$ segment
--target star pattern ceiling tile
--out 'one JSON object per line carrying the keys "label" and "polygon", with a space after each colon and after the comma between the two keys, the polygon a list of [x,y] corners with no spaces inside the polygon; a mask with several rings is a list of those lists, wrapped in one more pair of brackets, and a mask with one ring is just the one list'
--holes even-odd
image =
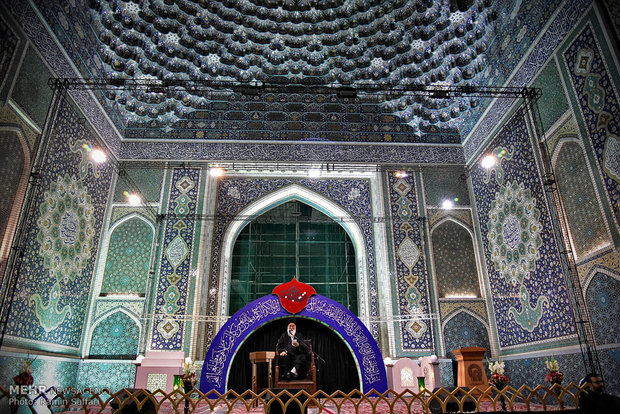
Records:
{"label": "star pattern ceiling tile", "polygon": [[[358,88],[370,84],[378,85],[385,91],[470,84],[487,65],[486,51],[492,41],[496,16],[490,0],[473,0],[466,2],[351,0],[230,0],[224,1],[150,0],[146,1],[94,0],[91,4],[91,17],[94,30],[100,43],[99,52],[105,66],[104,73],[111,81],[134,80],[145,85],[107,92],[108,105],[123,108],[126,126],[162,128],[186,119],[194,112],[208,107],[214,95],[203,88],[191,88],[191,82],[226,82],[230,84],[274,84],[321,85]],[[384,93],[379,98],[366,96],[360,103],[366,99],[387,113],[395,114],[399,124],[411,127],[410,135],[414,137],[426,133],[454,134],[458,132],[456,121],[476,105],[470,98],[446,99],[410,93]],[[232,91],[219,93],[223,101],[231,101]],[[169,88],[176,81],[186,82],[177,87]],[[390,142],[392,133],[381,138]],[[304,139],[304,134],[290,138]],[[253,129],[244,123],[240,128]],[[216,117],[209,116],[218,125]]]}

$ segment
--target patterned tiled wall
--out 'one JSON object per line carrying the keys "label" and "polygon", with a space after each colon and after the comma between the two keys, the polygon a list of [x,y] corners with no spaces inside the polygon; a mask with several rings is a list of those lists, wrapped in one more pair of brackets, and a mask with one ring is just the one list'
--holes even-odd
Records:
{"label": "patterned tiled wall", "polygon": [[25,157],[19,137],[14,131],[4,131],[0,130],[0,177],[4,177],[0,183],[0,194],[4,195],[0,200],[0,240],[2,240],[6,229],[20,181],[25,165]]}
{"label": "patterned tiled wall", "polygon": [[598,346],[606,344],[620,344],[620,332],[616,329],[610,329],[610,327],[618,325],[618,317],[620,314],[620,274],[616,272],[616,278],[599,272],[595,274],[587,287],[586,294],[586,301],[591,318],[591,322],[594,332],[596,343]]}
{"label": "patterned tiled wall", "polygon": [[485,358],[490,356],[490,346],[488,330],[480,320],[465,312],[460,312],[450,319],[445,325],[443,329],[443,333],[446,352],[446,356],[455,359],[455,357],[452,351],[460,348],[474,346],[486,348]]}
{"label": "patterned tiled wall", "polygon": [[445,199],[453,200],[456,206],[466,206],[470,205],[470,201],[469,192],[467,186],[467,170],[463,167],[453,167],[451,168],[431,168],[423,170],[422,174],[424,186],[424,191],[426,204],[430,206],[440,206]]}
{"label": "patterned tiled wall", "polygon": [[192,294],[189,290],[196,224],[195,215],[197,211],[197,201],[200,184],[200,169],[193,169],[175,168],[172,174],[162,252],[160,262],[159,279],[155,301],[155,312],[167,316],[154,319],[151,343],[151,349],[170,350],[182,350],[183,343],[184,325],[176,319],[176,315],[184,315],[189,312]]}
{"label": "patterned tiled wall", "polygon": [[126,198],[125,191],[131,192],[139,189],[141,197],[148,202],[158,202],[160,198],[160,194],[164,169],[159,167],[148,168],[144,167],[131,168],[130,166],[125,166],[122,171],[127,177],[119,177],[115,186],[114,195],[114,201],[126,202]]}
{"label": "patterned tiled wall", "polygon": [[[585,376],[583,360],[581,354],[571,354],[557,355],[550,351],[549,356],[530,358],[505,360],[506,373],[510,379],[510,384],[514,387],[518,387],[524,384],[532,387],[541,384],[545,384],[545,376],[548,371],[544,362],[552,356],[557,360],[561,371],[565,374],[563,384],[565,385],[571,382],[578,383],[580,379]],[[489,375],[488,368],[487,375]]]}
{"label": "patterned tiled wall", "polygon": [[453,366],[451,361],[444,360],[440,360],[439,367],[440,379],[440,383],[442,387],[450,387],[455,386],[453,370]]}
{"label": "patterned tiled wall", "polygon": [[52,91],[48,84],[48,79],[54,76],[48,71],[47,67],[37,54],[33,48],[29,47],[22,63],[20,72],[11,93],[11,97],[28,116],[36,123],[39,128],[43,127],[52,95]]}
{"label": "patterned tiled wall", "polygon": [[512,348],[530,343],[541,343],[572,336],[575,332],[570,305],[562,271],[558,249],[553,233],[544,191],[535,160],[525,119],[517,113],[501,132],[491,143],[488,149],[499,157],[495,167],[485,171],[478,163],[473,166],[471,177],[477,207],[484,252],[490,285],[490,293],[501,348]]}
{"label": "patterned tiled wall", "polygon": [[153,228],[143,220],[139,218],[132,218],[116,226],[111,236],[109,245],[101,293],[127,293],[144,294],[148,277],[151,251],[153,243]]}
{"label": "patterned tiled wall", "polygon": [[102,220],[108,194],[112,169],[109,164],[95,165],[88,156],[89,145],[94,145],[91,134],[69,108],[66,103],[62,103],[50,134],[51,141],[41,169],[40,192],[37,199],[32,201],[36,207],[26,226],[28,233],[26,252],[21,265],[16,297],[7,326],[7,336],[47,342],[75,349],[79,347],[88,298]]}
{"label": "patterned tiled wall", "polygon": [[532,86],[535,88],[540,88],[542,95],[540,99],[541,104],[538,106],[540,113],[541,121],[543,130],[547,130],[569,109],[567,98],[562,87],[562,80],[554,60],[551,60],[541,72],[536,79]]}
{"label": "patterned tiled wall", "polygon": [[[221,179],[218,187],[217,194],[216,221],[213,233],[213,250],[209,289],[217,290],[221,272],[220,263],[222,252],[223,235],[233,219],[247,206],[262,197],[277,190],[293,184],[306,188],[336,203],[349,212],[359,225],[366,243],[365,247],[368,259],[368,278],[366,282],[369,288],[370,306],[369,312],[371,317],[377,316],[377,290],[375,274],[374,242],[372,224],[370,219],[372,215],[370,197],[370,186],[368,180],[356,179],[322,179],[318,180],[308,179],[262,179],[244,178],[234,179]],[[208,305],[208,316],[212,317],[217,315],[217,297],[210,295]],[[216,334],[214,323],[207,326],[207,346]],[[374,337],[378,336],[378,326],[374,324],[369,328]]]}
{"label": "patterned tiled wall", "polygon": [[589,137],[593,147],[598,166],[606,191],[606,197],[612,208],[616,227],[620,219],[620,110],[617,88],[612,79],[618,79],[617,69],[609,65],[602,55],[599,43],[591,26],[587,25],[562,54],[566,66],[570,75],[571,88],[578,100],[580,113],[586,125]]}
{"label": "patterned tiled wall", "polygon": [[471,234],[460,224],[448,220],[433,229],[431,234],[433,254],[438,293],[440,298],[448,296],[470,296],[481,297],[480,292],[476,262],[476,258]]}
{"label": "patterned tiled wall", "polygon": [[114,392],[124,388],[134,388],[136,366],[130,362],[123,361],[115,362],[90,361],[86,362],[74,359],[43,356],[11,354],[0,356],[0,386],[7,388],[14,383],[12,378],[18,374],[24,360],[35,360],[32,364],[34,385],[39,386],[54,387],[61,389],[72,387],[82,390],[86,388],[97,390],[107,388]]}
{"label": "patterned tiled wall", "polygon": [[9,86],[11,82],[9,70],[10,66],[15,63],[15,59],[17,55],[17,52],[20,41],[19,35],[15,31],[15,30],[6,18],[7,18],[6,13],[1,13],[0,22],[0,38],[3,39],[2,44],[0,47],[0,97],[4,91],[4,89]]}
{"label": "patterned tiled wall", "polygon": [[92,357],[109,358],[125,357],[126,359],[133,358],[137,355],[140,332],[138,325],[125,313],[118,311],[99,322],[93,331],[91,342],[89,355]]}
{"label": "patterned tiled wall", "polygon": [[133,388],[135,383],[136,366],[130,362],[83,362],[79,365],[79,369],[76,382],[76,388],[81,389],[89,388],[100,390],[107,388],[113,393],[118,391],[123,388]]}
{"label": "patterned tiled wall", "polygon": [[422,223],[419,219],[418,191],[414,173],[409,171],[407,177],[396,177],[393,171],[387,173],[387,204],[386,208],[392,220],[388,222],[391,244],[395,291],[395,314],[406,321],[397,324],[397,343],[404,352],[421,352],[433,350],[433,327],[428,316],[431,312],[429,303],[428,274],[425,255],[422,242],[423,234],[423,228]]}
{"label": "patterned tiled wall", "polygon": [[578,259],[597,252],[602,247],[608,246],[611,241],[599,204],[599,199],[595,191],[587,160],[585,159],[583,147],[576,142],[564,142],[561,147],[555,163],[555,172],[571,232],[572,247]]}

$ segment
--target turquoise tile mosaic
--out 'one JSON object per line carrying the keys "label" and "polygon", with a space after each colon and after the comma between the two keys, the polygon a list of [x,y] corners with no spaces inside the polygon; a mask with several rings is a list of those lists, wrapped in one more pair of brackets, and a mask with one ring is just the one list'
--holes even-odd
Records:
{"label": "turquoise tile mosaic", "polygon": [[100,390],[107,389],[114,393],[124,388],[133,388],[135,383],[136,366],[130,362],[124,362],[114,363],[102,361],[98,362],[82,362],[79,367],[77,378],[77,388],[80,389],[90,388],[96,390]]}
{"label": "turquoise tile mosaic", "polygon": [[564,206],[571,231],[572,246],[578,259],[594,254],[604,246],[610,244],[610,237],[608,229],[602,214],[599,198],[594,187],[587,160],[585,156],[583,146],[576,142],[564,142],[561,147],[555,162],[555,171]]}
{"label": "turquoise tile mosaic", "polygon": [[152,226],[140,218],[131,218],[115,227],[109,240],[109,248],[105,264],[104,277],[100,293],[126,293],[145,294],[154,235],[154,230]]}
{"label": "turquoise tile mosaic", "polygon": [[136,322],[123,312],[117,311],[100,322],[93,331],[89,353],[90,357],[101,358],[108,358],[112,359],[116,358],[131,359],[135,358],[138,352],[138,346],[140,330]]}
{"label": "turquoise tile mosaic", "polygon": [[132,168],[128,166],[123,169],[126,176],[118,178],[115,184],[114,197],[114,201],[126,202],[126,197],[123,193],[126,191],[135,191],[136,188],[140,190],[140,194],[145,201],[152,202],[159,202],[164,170],[163,168]]}
{"label": "turquoise tile mosaic", "polygon": [[[35,48],[29,47],[21,65],[21,70],[11,93],[11,97],[35,122],[39,128],[43,127],[52,96],[52,91],[47,84],[49,78],[53,77],[45,65],[36,52]],[[31,93],[34,89],[38,92],[35,94]]]}
{"label": "turquoise tile mosaic", "polygon": [[562,85],[562,80],[554,60],[551,60],[545,67],[538,76],[532,86],[541,89],[542,95],[539,107],[543,131],[547,131],[569,108],[567,98]]}
{"label": "turquoise tile mosaic", "polygon": [[44,356],[11,354],[13,355],[8,355],[0,356],[0,386],[7,388],[9,386],[14,384],[12,378],[19,373],[24,360],[30,360],[35,359],[32,365],[34,385],[41,386],[50,387],[54,386],[59,388],[72,387],[76,386],[76,380],[80,361],[76,359],[53,358]]}
{"label": "turquoise tile mosaic", "polygon": [[597,272],[588,285],[585,296],[588,307],[589,314],[597,345],[607,345],[620,344],[620,332],[616,329],[609,328],[618,325],[618,317],[620,314],[620,279],[617,272],[614,271],[616,278],[601,272]]}

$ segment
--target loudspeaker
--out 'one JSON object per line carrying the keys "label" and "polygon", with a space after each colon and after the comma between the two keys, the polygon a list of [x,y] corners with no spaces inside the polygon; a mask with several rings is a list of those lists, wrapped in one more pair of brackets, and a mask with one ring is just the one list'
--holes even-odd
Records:
{"label": "loudspeaker", "polygon": [[[295,398],[298,402],[292,401],[287,408],[283,410],[284,405],[288,402],[290,398],[288,395],[284,394],[280,396],[273,397],[268,393],[265,398],[265,402],[268,403],[272,401],[267,413],[268,414],[307,414],[307,407],[302,412],[302,405],[306,403],[307,397],[306,395],[300,395]],[[293,389],[273,388],[268,389],[276,395],[285,390],[294,395],[303,389]]]}
{"label": "loudspeaker", "polygon": [[[115,401],[111,401],[110,406],[116,411],[112,411],[116,414],[156,414],[156,410],[153,402],[149,400],[144,403],[141,409],[138,408],[134,400],[130,398],[128,393],[124,391],[116,395],[121,402],[127,401],[119,411],[119,404]],[[126,389],[131,394],[135,394],[136,399],[141,402],[149,397],[145,389]],[[137,391],[141,391],[140,392],[136,394]]]}
{"label": "loudspeaker", "polygon": [[[446,404],[446,413],[459,413],[459,406],[455,399],[462,401],[465,396],[465,392],[469,392],[469,387],[461,387],[459,391],[453,397],[449,394],[458,387],[443,387],[441,388],[436,388],[432,391],[443,401],[449,400]],[[475,403],[471,398],[467,397],[463,402],[463,412],[475,411],[476,408]],[[432,414],[442,413],[440,400],[434,399],[429,404],[429,408]]]}

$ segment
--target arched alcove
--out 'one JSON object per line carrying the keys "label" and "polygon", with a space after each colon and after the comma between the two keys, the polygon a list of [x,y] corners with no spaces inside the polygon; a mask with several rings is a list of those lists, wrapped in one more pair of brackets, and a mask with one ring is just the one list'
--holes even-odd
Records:
{"label": "arched alcove", "polygon": [[580,259],[593,254],[611,244],[611,237],[601,209],[601,203],[594,186],[591,172],[581,144],[574,138],[564,138],[557,147],[553,158],[555,174],[570,227],[570,241],[576,256]]}
{"label": "arched alcove", "polygon": [[450,316],[448,320],[443,325],[443,335],[447,357],[454,359],[453,350],[471,346],[485,347],[487,350],[485,355],[490,356],[490,344],[487,324],[482,321],[480,317],[464,309],[463,308]]}
{"label": "arched alcove", "polygon": [[227,229],[223,237],[222,258],[220,284],[220,290],[222,294],[218,296],[219,304],[219,314],[224,315],[228,313],[228,305],[232,265],[231,261],[232,253],[236,240],[242,229],[255,217],[278,206],[293,200],[299,201],[316,209],[337,222],[342,226],[352,240],[355,252],[355,260],[358,295],[359,317],[366,321],[369,314],[368,266],[367,261],[368,255],[364,235],[359,225],[351,215],[344,208],[323,196],[301,185],[293,184],[275,191],[257,200],[249,205],[238,214],[239,220],[234,220]]}
{"label": "arched alcove", "polygon": [[617,326],[617,319],[620,314],[620,301],[617,300],[620,295],[620,274],[599,268],[594,271],[585,288],[586,301],[595,338],[597,345],[614,344],[620,343],[620,332],[616,329],[610,329],[610,327]]}
{"label": "arched alcove", "polygon": [[109,244],[100,294],[104,295],[110,293],[121,293],[144,294],[148,277],[151,251],[153,243],[154,231],[153,225],[140,215],[132,215],[112,228],[109,239]]}
{"label": "arched alcove", "polygon": [[451,219],[446,219],[437,224],[431,231],[433,254],[439,297],[443,298],[458,297],[481,297],[476,262],[476,258],[472,235],[468,229],[461,224]]}

